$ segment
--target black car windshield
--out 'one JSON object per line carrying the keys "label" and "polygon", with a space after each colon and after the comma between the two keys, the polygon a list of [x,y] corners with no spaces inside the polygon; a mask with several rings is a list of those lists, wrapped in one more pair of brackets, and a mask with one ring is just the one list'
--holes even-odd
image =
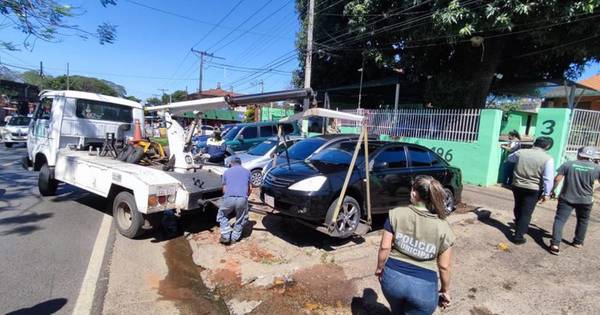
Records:
{"label": "black car windshield", "polygon": [[[334,164],[349,165],[352,159],[353,154],[356,146],[356,142],[344,142],[334,147],[325,149],[311,157],[310,160],[312,162],[317,162],[329,164]],[[361,146],[357,159],[356,163],[359,164],[364,160],[364,150]],[[376,143],[369,143],[369,152],[374,152],[381,145]]]}
{"label": "black car windshield", "polygon": [[228,130],[224,136],[224,139],[227,141],[233,141],[239,132],[242,127],[240,126],[235,126]]}
{"label": "black car windshield", "polygon": [[9,122],[8,125],[19,126],[28,126],[30,122],[31,118],[30,117],[18,116],[14,116],[16,117],[12,117]]}
{"label": "black car windshield", "polygon": [[295,160],[304,160],[327,141],[320,139],[306,139],[301,141],[300,141],[291,146],[288,150],[289,158]]}
{"label": "black car windshield", "polygon": [[251,155],[259,156],[263,156],[264,155],[276,145],[277,141],[269,140],[267,140],[251,148],[247,153]]}

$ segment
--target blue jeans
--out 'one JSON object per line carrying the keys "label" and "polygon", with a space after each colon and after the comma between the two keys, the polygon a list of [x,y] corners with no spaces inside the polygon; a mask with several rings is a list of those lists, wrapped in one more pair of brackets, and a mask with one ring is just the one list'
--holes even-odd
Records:
{"label": "blue jeans", "polygon": [[390,305],[392,314],[406,314],[411,315],[432,314],[436,309],[439,299],[437,282],[433,282],[403,274],[386,266],[384,269],[380,282],[383,293]]}
{"label": "blue jeans", "polygon": [[[231,241],[236,241],[240,239],[242,235],[243,228],[248,220],[248,202],[246,197],[224,197],[222,204],[218,210],[216,219],[220,226],[221,235],[226,237],[230,235]],[[233,228],[230,226],[228,216],[235,211],[236,219]]]}
{"label": "blue jeans", "polygon": [[572,204],[562,199],[559,199],[553,227],[553,237],[551,243],[553,245],[559,245],[562,240],[562,235],[564,226],[572,212],[573,208],[575,208],[576,216],[577,220],[575,232],[575,236],[573,240],[573,244],[583,244],[585,237],[589,220],[590,214],[593,204]]}

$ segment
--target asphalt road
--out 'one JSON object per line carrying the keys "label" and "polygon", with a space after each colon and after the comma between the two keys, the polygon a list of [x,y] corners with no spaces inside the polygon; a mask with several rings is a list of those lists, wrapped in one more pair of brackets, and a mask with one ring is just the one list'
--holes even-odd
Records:
{"label": "asphalt road", "polygon": [[19,159],[27,153],[23,146],[8,149],[1,145],[0,152],[0,314],[15,312],[14,314],[71,314],[76,302],[103,216],[104,203],[103,199],[77,189],[63,185],[59,187],[58,195],[54,197],[40,197],[37,187],[37,173],[27,171],[21,168]]}

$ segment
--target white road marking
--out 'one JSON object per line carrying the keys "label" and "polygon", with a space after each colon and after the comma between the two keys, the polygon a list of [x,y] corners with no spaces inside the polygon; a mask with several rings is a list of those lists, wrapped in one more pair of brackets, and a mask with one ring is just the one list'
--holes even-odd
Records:
{"label": "white road marking", "polygon": [[82,285],[73,312],[76,315],[90,314],[91,312],[98,279],[100,274],[105,251],[109,236],[112,216],[104,215],[94,244],[92,253],[89,261],[87,270],[83,280]]}

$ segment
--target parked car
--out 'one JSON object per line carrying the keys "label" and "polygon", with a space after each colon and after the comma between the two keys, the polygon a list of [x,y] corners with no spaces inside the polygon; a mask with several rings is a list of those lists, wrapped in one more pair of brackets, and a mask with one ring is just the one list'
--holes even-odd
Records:
{"label": "parked car", "polygon": [[[277,157],[266,164],[263,169],[263,174],[267,172],[274,165],[288,164],[287,154],[289,156],[289,162],[291,163],[303,161],[313,154],[317,153],[326,148],[334,146],[342,142],[350,140],[357,140],[359,135],[353,134],[324,134],[304,139],[298,142],[289,148],[287,152],[288,154],[284,151],[277,155]],[[372,142],[376,138],[370,138]]]}
{"label": "parked car", "polygon": [[[266,140],[271,137],[276,136],[278,131],[278,122],[260,122],[258,123],[248,123],[238,124],[231,128],[223,137],[228,147],[232,150],[238,152],[247,150],[253,146]],[[284,133],[288,135],[300,135],[300,129],[296,123],[282,123]]]}
{"label": "parked car", "polygon": [[7,148],[11,148],[14,144],[23,143],[27,142],[28,131],[31,118],[26,116],[12,116],[7,123],[3,128],[1,133],[2,139],[4,143]]}
{"label": "parked car", "polygon": [[262,171],[264,166],[268,163],[278,154],[285,151],[285,146],[289,147],[304,138],[298,136],[290,136],[284,141],[280,139],[279,143],[277,137],[273,137],[251,148],[245,153],[240,153],[225,159],[225,164],[227,167],[234,156],[239,157],[242,162],[243,167],[251,171],[251,178],[253,186],[258,187],[262,182]]}
{"label": "parked car", "polygon": [[211,126],[207,125],[202,125],[200,126],[199,127],[200,135],[210,136],[213,135],[214,131],[215,128]]}
{"label": "parked car", "polygon": [[[284,214],[321,225],[325,222],[327,217],[332,216],[356,145],[356,141],[344,141],[338,145],[319,151],[303,162],[277,166],[267,172],[263,181],[260,197],[263,202]],[[394,207],[409,204],[412,180],[419,175],[430,175],[440,181],[445,188],[447,196],[446,201],[447,212],[453,210],[456,203],[460,201],[462,190],[462,177],[460,169],[451,166],[433,151],[421,146],[407,143],[372,141],[369,145],[369,158],[372,214],[384,214]],[[358,157],[334,230],[332,236],[344,238],[353,234],[362,218],[366,217],[364,153],[360,153]]]}

